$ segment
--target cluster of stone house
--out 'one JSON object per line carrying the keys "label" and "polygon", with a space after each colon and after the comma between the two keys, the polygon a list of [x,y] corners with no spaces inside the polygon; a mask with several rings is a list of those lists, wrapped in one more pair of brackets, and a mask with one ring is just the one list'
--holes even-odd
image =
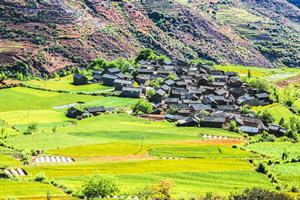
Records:
{"label": "cluster of stone house", "polygon": [[[148,90],[153,88],[148,85],[151,80],[163,79],[163,83],[156,90],[152,100],[153,108],[155,114],[164,114],[166,119],[178,122],[178,126],[199,126],[201,120],[201,126],[210,127],[220,127],[232,120],[236,121],[242,131],[249,134],[255,134],[260,133],[264,130],[271,131],[264,125],[261,120],[250,115],[245,117],[238,112],[242,106],[247,105],[255,106],[262,105],[269,105],[269,92],[260,92],[256,89],[252,89],[248,84],[242,82],[235,72],[226,72],[215,69],[207,65],[198,64],[194,65],[181,61],[174,63],[169,61],[157,62],[152,61],[150,62],[142,60],[138,68],[130,68],[128,71],[130,75],[132,70],[137,70],[136,76],[127,75],[123,74],[118,68],[114,68],[103,71],[93,70],[93,82],[101,82],[105,85],[115,87],[115,92],[124,97],[139,98],[146,94]],[[177,80],[166,79],[171,73],[175,76]],[[175,110],[176,114],[166,114],[168,110]],[[133,87],[135,81],[141,87]],[[280,128],[274,135],[280,135],[279,130],[284,131]],[[209,113],[209,115],[204,115],[204,113]]]}

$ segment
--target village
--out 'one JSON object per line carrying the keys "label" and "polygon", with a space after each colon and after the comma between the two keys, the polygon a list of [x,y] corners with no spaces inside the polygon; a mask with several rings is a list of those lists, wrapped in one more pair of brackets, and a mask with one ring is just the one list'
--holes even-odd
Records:
{"label": "village", "polygon": [[[115,93],[121,97],[140,98],[146,99],[149,90],[153,90],[153,95],[149,101],[153,107],[153,111],[150,115],[146,115],[151,119],[160,119],[176,122],[177,126],[208,127],[221,128],[226,124],[234,120],[241,131],[250,135],[260,134],[265,131],[278,137],[283,136],[286,130],[277,124],[267,124],[252,114],[242,114],[238,111],[245,105],[256,106],[270,104],[269,93],[266,91],[260,91],[252,88],[241,80],[237,73],[233,72],[225,72],[221,70],[217,70],[213,67],[199,64],[193,65],[183,61],[179,61],[176,63],[166,60],[161,62],[140,60],[138,68],[128,68],[128,75],[123,74],[119,68],[110,68],[104,71],[96,70],[93,71],[93,83],[101,83],[106,86],[114,86]],[[82,111],[72,107],[68,109],[67,116],[73,118],[81,116],[85,113],[96,115],[100,113],[111,112],[115,108],[104,108],[102,105],[97,107],[87,107]],[[79,74],[74,74],[74,85],[82,85],[87,84],[88,78]],[[140,87],[134,87],[135,81]],[[152,83],[156,83],[155,87]]]}

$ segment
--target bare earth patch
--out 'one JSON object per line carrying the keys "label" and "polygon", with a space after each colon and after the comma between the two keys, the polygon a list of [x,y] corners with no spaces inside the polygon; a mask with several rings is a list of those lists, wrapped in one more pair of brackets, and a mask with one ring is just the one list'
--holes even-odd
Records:
{"label": "bare earth patch", "polygon": [[287,79],[280,81],[279,81],[274,84],[282,88],[287,86],[293,83],[300,83],[300,76],[297,76],[289,79]]}

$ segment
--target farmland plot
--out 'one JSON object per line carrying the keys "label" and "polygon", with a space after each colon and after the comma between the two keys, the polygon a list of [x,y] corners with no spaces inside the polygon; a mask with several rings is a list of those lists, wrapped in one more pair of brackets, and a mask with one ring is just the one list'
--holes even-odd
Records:
{"label": "farmland plot", "polygon": [[113,87],[104,86],[99,84],[95,84],[77,85],[73,85],[73,76],[71,75],[68,76],[59,78],[51,79],[47,80],[46,82],[44,81],[32,81],[24,82],[24,84],[30,86],[38,88],[43,88],[53,90],[71,91],[74,92],[97,92],[106,90],[113,89]]}
{"label": "farmland plot", "polygon": [[37,166],[26,166],[25,170],[33,175],[34,175],[42,171],[49,177],[59,177],[78,176],[91,175],[97,172],[105,174],[135,174],[158,173],[165,173],[185,171],[197,172],[206,171],[219,171],[242,170],[250,170],[254,167],[244,160],[238,159],[186,159],[182,160],[180,159],[178,160],[158,160],[136,161],[119,162],[94,164],[81,164],[77,162],[77,164],[66,164],[58,166],[47,165]]}
{"label": "farmland plot", "polygon": [[288,159],[297,158],[300,156],[300,145],[299,143],[279,142],[262,142],[258,143],[254,143],[247,146],[246,145],[246,150],[253,151],[257,152],[258,153],[271,156],[276,158],[281,159],[282,157],[283,152],[288,152]]}
{"label": "farmland plot", "polygon": [[47,195],[47,191],[50,191],[52,195],[60,194],[64,194],[61,190],[51,185],[33,182],[22,182],[6,180],[0,179],[0,197],[5,197],[24,196],[45,196]]}
{"label": "farmland plot", "polygon": [[[176,185],[173,192],[177,195],[184,193],[199,193],[204,194],[207,192],[215,191],[228,193],[234,190],[240,191],[245,189],[249,187],[260,187],[272,189],[275,187],[264,175],[252,170],[238,170],[236,171],[227,171],[205,172],[185,172],[163,173],[138,174],[126,175],[114,175],[118,181],[121,188],[121,192],[137,192],[138,190],[146,185],[151,185],[156,183],[158,178],[163,179],[172,179]],[[88,178],[87,176],[76,176],[72,177],[61,177],[55,178],[58,182],[63,183],[72,187],[80,187],[84,180]]]}
{"label": "farmland plot", "polygon": [[237,149],[222,145],[155,145],[152,150],[150,150],[148,154],[163,157],[174,157],[195,158],[250,158],[259,157],[257,155]]}

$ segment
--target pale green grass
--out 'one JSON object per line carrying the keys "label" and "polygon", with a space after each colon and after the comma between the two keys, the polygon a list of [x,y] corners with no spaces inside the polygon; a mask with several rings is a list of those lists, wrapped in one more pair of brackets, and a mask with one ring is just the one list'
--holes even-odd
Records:
{"label": "pale green grass", "polygon": [[277,164],[273,166],[272,171],[276,173],[276,174],[289,175],[296,175],[300,176],[300,163],[286,163],[282,164]]}
{"label": "pale green grass", "polygon": [[104,174],[135,174],[158,173],[165,173],[187,171],[193,172],[210,171],[219,171],[242,170],[249,170],[254,168],[247,161],[240,159],[201,159],[167,160],[160,160],[132,161],[116,162],[110,163],[80,164],[80,162],[76,162],[71,164],[55,165],[42,165],[28,166],[24,167],[28,173],[34,175],[40,172],[44,172],[48,177],[59,177],[76,176],[91,175],[98,171],[99,173]]}
{"label": "pale green grass", "polygon": [[21,111],[16,111],[4,112],[0,113],[0,120],[4,120],[6,123],[10,125],[15,124],[28,124],[33,122],[40,123],[48,123],[64,121],[70,120],[61,112],[57,112],[52,110],[28,110],[30,111],[23,110],[19,110]]}
{"label": "pale green grass", "polygon": [[113,87],[105,86],[98,84],[77,85],[73,85],[73,75],[71,75],[64,77],[60,78],[50,79],[45,82],[46,81],[32,81],[24,82],[24,83],[34,87],[47,89],[54,90],[70,91],[79,92],[97,92],[106,90],[113,89]]}
{"label": "pale green grass", "polygon": [[[87,102],[81,105],[81,107],[82,108],[96,106],[103,106],[107,108],[108,107],[130,107],[140,99],[133,98],[129,98],[111,97],[105,97],[103,98],[98,98],[94,100]],[[79,109],[80,107],[80,106],[74,106]]]}
{"label": "pale green grass", "polygon": [[0,112],[4,112],[20,110],[45,110],[52,109],[52,106],[64,105],[66,104],[80,102],[78,101],[85,102],[90,101],[99,98],[94,96],[84,95],[71,94],[67,94],[52,92],[43,91],[26,88],[16,87],[17,88],[4,89],[0,90]]}
{"label": "pale green grass", "polygon": [[282,157],[283,152],[287,152],[288,154],[288,159],[297,158],[300,156],[300,143],[280,142],[262,142],[258,143],[255,143],[251,144],[246,147],[246,150],[251,150],[259,153],[262,154],[271,156],[275,158],[281,159]]}
{"label": "pale green grass", "polygon": [[270,82],[274,82],[290,78],[297,76],[298,74],[293,73],[289,72],[291,73],[281,74],[283,73],[279,74],[270,75],[264,78],[266,79],[266,80]]}
{"label": "pale green grass", "polygon": [[[174,195],[181,195],[184,193],[199,193],[204,194],[208,192],[228,193],[234,190],[240,191],[244,190],[249,187],[258,187],[265,188],[274,189],[274,186],[264,175],[253,170],[242,170],[240,171],[227,171],[205,172],[185,172],[163,173],[140,174],[124,175],[115,175],[119,184],[121,189],[121,193],[137,194],[138,190],[144,186],[149,185],[156,184],[158,178],[165,180],[166,179],[171,179],[176,185],[174,189]],[[87,177],[81,176],[83,177],[69,177],[55,178],[58,182],[63,183],[72,187],[80,187],[84,181]]]}
{"label": "pale green grass", "polygon": [[268,69],[256,67],[247,67],[239,65],[224,65],[226,66],[220,65],[215,65],[216,68],[225,71],[231,71],[236,72],[243,75],[248,75],[248,70],[250,70],[251,77],[252,76],[264,76],[269,74],[273,74],[282,73],[286,74],[287,72],[284,71],[279,69]]}
{"label": "pale green grass", "polygon": [[84,145],[69,147],[61,148],[53,150],[46,152],[50,154],[63,155],[76,157],[79,156],[103,156],[122,155],[129,155],[146,153],[146,151],[151,148],[148,144],[144,146],[142,151],[140,151],[141,149],[141,145],[139,144],[127,143],[104,143],[100,144],[96,144]]}
{"label": "pale green grass", "polygon": [[280,104],[276,103],[265,106],[260,106],[252,107],[253,110],[258,111],[262,111],[262,112],[267,110],[268,111],[274,116],[276,124],[277,122],[278,124],[282,117],[285,121],[289,121],[289,118],[293,116],[297,118],[300,118],[297,115],[292,113],[289,109],[285,107]]}
{"label": "pale green grass", "polygon": [[12,197],[22,197],[31,196],[29,197],[36,196],[47,196],[47,191],[50,191],[52,195],[60,194],[64,194],[61,190],[51,185],[33,182],[22,182],[6,180],[0,179],[0,197],[7,197],[5,198]]}
{"label": "pale green grass", "polygon": [[220,136],[235,137],[240,138],[241,136],[239,134],[220,129],[208,128],[184,127],[175,127],[173,123],[163,122],[153,122],[142,119],[137,118],[127,114],[111,114],[107,115],[102,115],[82,120],[78,122],[76,126],[71,126],[60,128],[59,127],[57,132],[62,132],[77,136],[84,137],[93,138],[113,142],[127,142],[140,143],[142,134],[145,136],[144,143],[154,143],[161,142],[176,141],[199,140],[199,134],[207,134]]}
{"label": "pale green grass", "polygon": [[22,165],[22,162],[17,160],[10,156],[2,155],[0,155],[0,167],[8,166],[9,167],[14,166],[18,166]]}
{"label": "pale green grass", "polygon": [[284,184],[292,185],[297,187],[300,188],[300,175],[280,175],[276,177]]}
{"label": "pale green grass", "polygon": [[9,138],[5,140],[6,143],[20,149],[39,149],[46,150],[55,149],[59,147],[65,147],[78,145],[89,144],[101,143],[102,141],[100,140],[87,138],[83,138],[70,135],[66,134],[56,133],[36,133],[32,135],[21,135],[14,137]]}
{"label": "pale green grass", "polygon": [[251,153],[230,147],[222,145],[189,145],[168,144],[164,145],[154,145],[152,150],[149,151],[148,154],[157,156],[162,157],[174,157],[195,158],[252,158],[259,157],[259,156]]}

